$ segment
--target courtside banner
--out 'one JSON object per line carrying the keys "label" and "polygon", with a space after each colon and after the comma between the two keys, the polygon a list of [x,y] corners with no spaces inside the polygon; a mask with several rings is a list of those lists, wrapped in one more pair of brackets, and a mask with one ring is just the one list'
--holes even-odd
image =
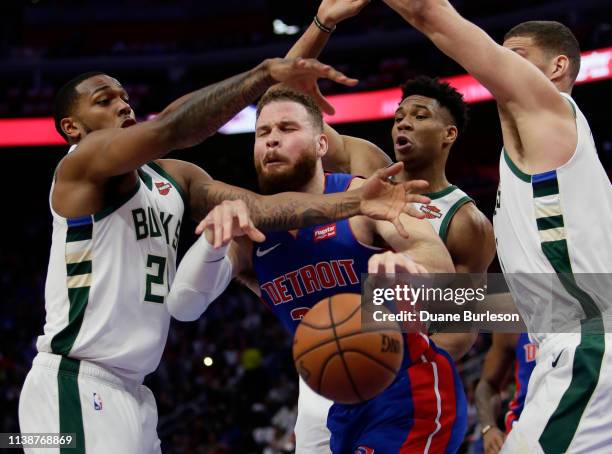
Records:
{"label": "courtside banner", "polygon": [[[401,90],[396,88],[382,90],[329,96],[328,100],[334,107],[336,111],[334,116],[325,115],[325,122],[333,124],[380,120],[392,118],[401,98]],[[0,119],[0,147],[39,146],[65,145],[65,140],[55,131],[53,117],[43,118],[14,118]],[[582,52],[580,73],[577,78],[577,84],[589,83],[612,78],[612,47]],[[493,99],[491,93],[471,76],[464,74],[441,79],[457,89],[469,104]],[[236,134],[253,132],[255,123],[255,106],[247,106],[218,131],[223,134]],[[151,118],[155,114],[147,114],[145,118]]]}
{"label": "courtside banner", "polygon": [[376,330],[376,325],[396,321],[404,332],[421,332],[427,334],[438,332],[578,333],[591,332],[612,332],[612,274],[503,274],[499,273],[481,274],[457,274],[412,275],[408,274],[362,274],[362,300],[361,315],[362,325],[365,330]]}

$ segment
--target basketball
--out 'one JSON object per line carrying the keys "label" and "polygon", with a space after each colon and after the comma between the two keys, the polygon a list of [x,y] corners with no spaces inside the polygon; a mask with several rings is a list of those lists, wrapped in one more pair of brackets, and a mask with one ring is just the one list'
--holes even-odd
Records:
{"label": "basketball", "polygon": [[317,303],[306,315],[297,328],[293,345],[293,357],[298,372],[304,380],[315,392],[337,403],[354,404],[372,399],[388,387],[394,380],[401,366],[403,354],[402,332],[396,322],[377,323],[375,328],[362,329],[361,320],[361,295],[346,293],[332,296]]}

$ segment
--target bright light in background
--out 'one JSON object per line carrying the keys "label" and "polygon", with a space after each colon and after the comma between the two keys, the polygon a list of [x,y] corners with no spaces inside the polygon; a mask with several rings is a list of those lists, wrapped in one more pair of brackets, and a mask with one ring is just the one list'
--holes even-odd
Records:
{"label": "bright light in background", "polygon": [[285,24],[281,19],[275,19],[273,22],[273,30],[276,35],[296,35],[299,31],[299,26],[289,25]]}
{"label": "bright light in background", "polygon": [[205,357],[203,360],[203,362],[204,366],[209,367],[213,365],[213,359],[210,357]]}
{"label": "bright light in background", "polygon": [[[328,100],[336,110],[335,116],[325,116],[326,123],[333,124],[378,120],[392,118],[401,96],[401,90],[397,88],[328,96]],[[62,137],[55,131],[53,117],[40,117],[38,118],[0,118],[0,147],[67,145]],[[577,79],[577,84],[581,84],[612,79],[612,47],[582,53],[581,69]],[[491,94],[471,76],[464,74],[441,79],[448,82],[461,92],[468,103],[480,102],[492,99]],[[218,130],[223,134],[236,134],[254,131],[256,106],[248,106]],[[150,114],[145,118],[149,119],[154,116]]]}

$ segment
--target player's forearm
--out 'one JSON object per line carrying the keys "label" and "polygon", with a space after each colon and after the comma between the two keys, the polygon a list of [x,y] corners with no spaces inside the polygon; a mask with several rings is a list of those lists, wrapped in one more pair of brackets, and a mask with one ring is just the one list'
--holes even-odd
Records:
{"label": "player's forearm", "polygon": [[225,290],[234,274],[232,261],[226,254],[228,248],[214,249],[204,234],[192,245],[185,255],[179,266],[167,299],[167,308],[170,314],[175,318],[182,321],[190,321],[198,319],[212,302]]}
{"label": "player's forearm", "polygon": [[224,124],[245,107],[255,101],[264,91],[275,83],[268,69],[268,63],[265,61],[251,70],[204,88],[185,96],[183,101],[177,100],[178,105],[170,106],[172,110],[162,117],[165,126],[173,132],[170,137],[171,143],[170,148],[184,148],[198,144],[214,133]]}
{"label": "player's forearm", "polygon": [[498,393],[496,389],[494,389],[486,379],[481,378],[475,390],[475,402],[477,411],[478,419],[482,426],[490,425],[494,427],[497,425],[496,420],[497,419],[494,410],[494,400]]}
{"label": "player's forearm", "polygon": [[286,230],[327,223],[361,214],[360,205],[360,199],[361,189],[326,195],[316,195],[304,193],[282,193],[263,197],[250,206],[253,222],[259,228],[265,230]]}
{"label": "player's forearm", "polygon": [[455,271],[452,260],[447,250],[443,245],[443,244],[432,239],[432,241],[424,240],[417,241],[409,250],[405,251],[415,262],[420,264],[426,268],[431,273],[438,273],[453,274]]}
{"label": "player's forearm", "polygon": [[316,58],[318,57],[329,40],[330,34],[320,30],[313,21],[304,33],[292,47],[287,54],[285,58],[295,58],[299,57],[306,58]]}
{"label": "player's forearm", "polygon": [[256,227],[265,231],[274,231],[295,229],[307,226],[329,223],[342,219],[361,214],[361,201],[362,189],[358,189],[334,194],[322,195],[288,192],[267,196],[263,196],[247,190],[215,181],[211,181],[191,187],[192,207],[192,218],[198,221],[204,218],[211,209],[225,200],[244,200],[248,207],[251,219]]}

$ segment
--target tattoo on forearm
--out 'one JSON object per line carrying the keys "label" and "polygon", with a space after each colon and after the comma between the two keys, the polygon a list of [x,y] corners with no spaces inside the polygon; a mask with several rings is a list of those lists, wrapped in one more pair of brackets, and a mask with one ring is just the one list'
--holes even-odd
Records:
{"label": "tattoo on forearm", "polygon": [[167,119],[168,127],[174,131],[174,135],[179,143],[178,146],[182,148],[194,145],[201,142],[214,133],[242,109],[253,102],[268,88],[275,82],[265,71],[259,68],[243,73],[194,92],[190,99],[179,106],[169,114]]}
{"label": "tattoo on forearm", "polygon": [[225,186],[217,187],[212,183],[199,186],[193,190],[194,209],[193,215],[196,220],[202,220],[209,211],[225,200],[231,200],[242,199],[247,204],[252,221],[259,228],[265,231],[275,231],[288,230],[313,225],[325,224],[359,214],[359,200],[357,196],[344,193],[335,194],[331,196],[315,196],[307,194],[298,194],[294,193],[290,195],[281,194],[265,199],[245,190]]}

